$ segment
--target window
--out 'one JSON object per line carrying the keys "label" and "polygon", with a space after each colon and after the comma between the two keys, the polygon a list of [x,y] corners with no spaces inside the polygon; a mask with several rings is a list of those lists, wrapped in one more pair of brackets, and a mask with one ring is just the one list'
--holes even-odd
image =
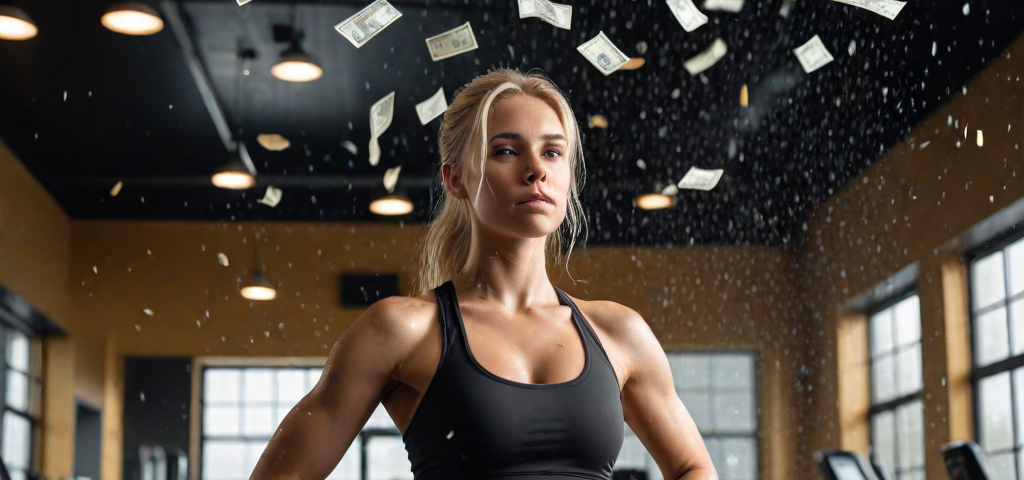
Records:
{"label": "window", "polygon": [[869,321],[871,364],[871,427],[872,459],[897,479],[921,480],[925,478],[925,455],[923,426],[921,328],[919,298],[913,294],[870,315]]}
{"label": "window", "polygon": [[[671,367],[677,394],[693,418],[703,438],[721,480],[753,480],[758,478],[757,451],[756,384],[754,364],[754,354],[734,352],[696,353],[669,352],[667,356]],[[663,479],[660,470],[643,445],[627,425],[623,447],[615,466],[616,470],[644,470],[650,479]]]}
{"label": "window", "polygon": [[33,447],[40,418],[42,382],[41,378],[39,345],[27,335],[10,327],[0,324],[0,349],[3,353],[4,362],[1,369],[4,380],[0,386],[2,393],[2,417],[0,417],[0,454],[13,480],[26,480],[33,461]]}
{"label": "window", "polygon": [[1016,480],[1024,478],[1024,456],[1022,450],[1024,435],[1024,241],[1019,239],[994,251],[980,255],[971,262],[969,270],[974,384],[977,438],[987,457],[995,478]]}
{"label": "window", "polygon": [[[249,367],[239,368],[209,367],[204,370],[201,405],[202,417],[201,480],[247,480],[280,422],[301,398],[309,392],[319,379],[322,368],[270,367]],[[361,465],[367,465],[367,478],[371,480],[412,479],[411,469],[400,434],[382,405],[378,406],[359,436],[354,441],[328,480],[362,480]]]}

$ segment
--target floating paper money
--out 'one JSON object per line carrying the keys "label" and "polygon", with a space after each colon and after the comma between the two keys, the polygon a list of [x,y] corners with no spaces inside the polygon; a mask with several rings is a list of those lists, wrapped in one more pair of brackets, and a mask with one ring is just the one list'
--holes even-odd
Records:
{"label": "floating paper money", "polygon": [[477,49],[478,45],[474,36],[469,21],[465,24],[435,36],[425,39],[433,61],[436,61],[451,57],[469,51]]}
{"label": "floating paper money", "polygon": [[720,60],[728,52],[728,48],[724,41],[720,38],[716,38],[712,45],[707,49],[701,53],[685,62],[683,67],[692,75],[696,75],[708,69]]}
{"label": "floating paper money", "polygon": [[378,139],[383,132],[390,126],[393,116],[395,92],[393,91],[376,102],[371,108],[370,113],[370,131],[371,137],[369,145],[369,162],[371,166],[377,166],[380,156],[380,148]]}
{"label": "floating paper money", "polygon": [[741,11],[745,0],[706,0],[702,7],[708,10],[719,10],[737,13]]}
{"label": "floating paper money", "polygon": [[532,17],[539,18],[548,23],[557,27],[565,29],[570,29],[572,7],[568,5],[564,5],[551,2],[547,0],[518,0],[520,18],[525,18]]}
{"label": "floating paper money", "polygon": [[238,5],[241,6],[251,2],[253,0],[237,0]]}
{"label": "floating paper money", "polygon": [[779,11],[779,15],[787,19],[792,9],[795,4],[795,0],[784,0],[781,5]]}
{"label": "floating paper money", "polygon": [[705,170],[695,167],[691,167],[689,171],[677,185],[678,189],[694,189],[707,191],[712,189],[716,186],[724,172],[724,169]]}
{"label": "floating paper money", "polygon": [[282,190],[272,186],[268,186],[266,191],[264,197],[258,201],[258,202],[271,207],[276,207],[282,198]]}
{"label": "floating paper money", "polygon": [[671,11],[677,20],[687,32],[691,32],[703,25],[707,23],[708,19],[703,13],[698,10],[691,0],[666,0]]}
{"label": "floating paper money", "polygon": [[819,36],[815,35],[813,38],[803,45],[793,50],[805,72],[810,73],[833,61],[833,57],[827,50]]}
{"label": "floating paper money", "polygon": [[747,107],[749,103],[749,96],[747,84],[743,84],[741,89],[740,96],[740,103],[741,107]]}
{"label": "floating paper money", "polygon": [[605,75],[608,75],[618,69],[630,59],[622,52],[600,31],[599,34],[592,39],[577,47],[577,50]]}
{"label": "floating paper money", "polygon": [[290,145],[290,141],[279,134],[259,134],[257,137],[257,142],[264,148],[271,151],[281,151],[288,148]]}
{"label": "floating paper money", "polygon": [[350,152],[355,156],[358,152],[357,145],[356,147],[355,143],[349,140],[346,140],[341,142],[341,146]]}
{"label": "floating paper money", "polygon": [[218,253],[217,255],[220,265],[225,266],[225,267],[229,266],[229,260],[226,254],[222,253]]}
{"label": "floating paper money", "polygon": [[426,100],[416,105],[415,109],[423,126],[443,113],[448,106],[444,95],[443,86],[432,96]]}
{"label": "floating paper money", "polygon": [[907,3],[893,0],[832,0],[841,3],[869,10],[893,21]]}
{"label": "floating paper money", "polygon": [[645,58],[630,58],[626,63],[619,67],[619,70],[635,70],[641,67],[645,64]]}
{"label": "floating paper money", "polygon": [[110,192],[111,197],[116,197],[120,192],[124,184],[120,181],[118,181],[112,188]]}
{"label": "floating paper money", "polygon": [[607,129],[609,124],[605,116],[598,114],[596,115],[588,116],[588,127],[593,128],[598,128]]}
{"label": "floating paper money", "polygon": [[397,166],[386,171],[383,178],[383,182],[385,187],[389,193],[393,193],[396,184],[402,167],[401,166]]}
{"label": "floating paper money", "polygon": [[403,15],[385,0],[376,0],[367,7],[335,26],[335,29],[358,48],[362,46],[389,25]]}

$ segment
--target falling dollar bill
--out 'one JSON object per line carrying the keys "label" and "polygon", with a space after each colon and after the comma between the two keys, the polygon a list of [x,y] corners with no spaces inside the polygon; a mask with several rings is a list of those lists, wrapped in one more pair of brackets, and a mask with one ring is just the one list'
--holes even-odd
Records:
{"label": "falling dollar bill", "polygon": [[395,92],[393,91],[376,102],[371,108],[370,113],[370,133],[371,137],[368,148],[369,152],[369,162],[371,166],[377,166],[380,156],[380,147],[378,141],[379,136],[391,125],[393,116]]}
{"label": "falling dollar bill", "polygon": [[536,17],[559,28],[570,29],[572,10],[572,6],[554,3],[547,0],[518,0],[520,18]]}
{"label": "falling dollar bill", "polygon": [[677,20],[687,32],[691,32],[703,25],[707,23],[708,19],[704,14],[697,9],[692,0],[666,0],[671,11]]}
{"label": "falling dollar bill", "polygon": [[276,207],[282,198],[282,190],[278,188],[272,186],[268,186],[266,191],[264,197],[257,202],[261,203],[270,207]]}
{"label": "falling dollar bill", "polygon": [[813,38],[803,45],[793,50],[805,72],[810,73],[833,61],[833,57],[827,50],[819,36],[815,35]]}
{"label": "falling dollar bill", "polygon": [[893,21],[906,4],[906,2],[891,0],[832,0],[837,2],[869,10]]}
{"label": "falling dollar bill", "polygon": [[695,167],[691,167],[682,180],[680,180],[676,186],[680,189],[692,189],[708,191],[715,187],[724,173],[723,169],[706,170]]}
{"label": "falling dollar bill", "polygon": [[120,192],[121,191],[123,186],[123,182],[122,181],[118,181],[112,188],[110,192],[111,197],[116,197]]}
{"label": "falling dollar bill", "polygon": [[727,11],[737,13],[741,11],[744,4],[744,0],[705,0],[703,7],[707,10],[714,10]]}
{"label": "falling dollar bill", "polygon": [[577,47],[577,50],[605,75],[608,75],[618,69],[630,60],[629,58],[613,44],[601,30],[599,34],[592,39]]}
{"label": "falling dollar bill", "polygon": [[425,39],[433,61],[437,61],[479,48],[477,42],[473,34],[470,22],[466,22],[465,24],[435,36]]}
{"label": "falling dollar bill", "polygon": [[415,109],[422,125],[425,125],[443,113],[448,106],[444,95],[443,86],[432,96],[426,100],[416,105]]}
{"label": "falling dollar bill", "polygon": [[251,2],[253,0],[237,0],[237,4],[240,6],[244,5]]}
{"label": "falling dollar bill", "polygon": [[395,187],[402,167],[398,166],[387,170],[386,171],[383,178],[383,182],[385,187],[389,193],[393,193]]}
{"label": "falling dollar bill", "polygon": [[363,45],[385,28],[403,15],[385,0],[376,0],[367,7],[335,26],[336,30],[358,48]]}
{"label": "falling dollar bill", "polygon": [[728,48],[725,42],[720,38],[716,38],[710,47],[696,56],[688,60],[684,64],[684,68],[692,75],[696,75],[706,70],[715,64],[728,52]]}

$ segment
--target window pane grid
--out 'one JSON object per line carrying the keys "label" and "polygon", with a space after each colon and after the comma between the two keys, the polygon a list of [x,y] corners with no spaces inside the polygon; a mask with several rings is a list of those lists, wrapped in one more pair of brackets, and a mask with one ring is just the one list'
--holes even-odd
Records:
{"label": "window pane grid", "polygon": [[972,347],[975,353],[973,358],[976,425],[976,434],[996,478],[1018,480],[1024,476],[1024,457],[1022,453],[1024,430],[1024,387],[1024,367],[1017,367],[1024,351],[1024,251],[1024,239],[1017,239],[1006,247],[975,259],[970,266]]}
{"label": "window pane grid", "polygon": [[[676,391],[693,418],[722,480],[755,480],[758,476],[756,373],[754,369],[754,354],[745,352],[667,352]],[[646,470],[650,479],[661,479],[661,473],[653,459],[626,425],[625,443],[614,469],[635,469]]]}
{"label": "window pane grid", "polygon": [[13,480],[23,480],[27,478],[34,458],[34,440],[41,412],[42,379],[39,364],[41,359],[38,342],[22,332],[0,322],[0,380],[3,394],[0,398],[0,457],[3,457]]}
{"label": "window pane grid", "polygon": [[[288,367],[209,367],[204,370],[201,395],[202,427],[200,469],[201,480],[247,480],[278,426],[285,416],[315,385],[322,373],[322,368]],[[378,405],[362,432],[354,441],[327,480],[360,480],[364,442],[368,479],[412,479],[411,466],[408,462],[398,430],[382,405]],[[397,456],[396,441],[403,451]],[[388,462],[382,463],[379,459],[387,457]]]}
{"label": "window pane grid", "polygon": [[871,458],[896,478],[919,478],[924,468],[924,446],[923,405],[919,397],[923,388],[922,375],[920,309],[918,296],[914,294],[869,315],[869,327],[871,374]]}

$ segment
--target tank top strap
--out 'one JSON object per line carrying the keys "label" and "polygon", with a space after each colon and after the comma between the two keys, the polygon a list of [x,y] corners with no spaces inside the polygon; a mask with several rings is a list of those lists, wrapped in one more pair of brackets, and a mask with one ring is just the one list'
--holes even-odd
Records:
{"label": "tank top strap", "polygon": [[457,306],[454,294],[454,286],[450,280],[433,289],[437,298],[440,311],[439,316],[439,321],[442,333],[442,346],[441,364],[442,366],[455,342],[459,333],[459,326],[455,315]]}
{"label": "tank top strap", "polygon": [[569,296],[562,290],[558,286],[554,286],[563,303],[571,308],[573,312],[573,319],[584,334],[586,342],[585,347],[589,349],[593,352],[595,346],[600,355],[604,360],[605,363],[611,371],[617,382],[617,374],[612,363],[599,338],[591,326],[589,322]]}

